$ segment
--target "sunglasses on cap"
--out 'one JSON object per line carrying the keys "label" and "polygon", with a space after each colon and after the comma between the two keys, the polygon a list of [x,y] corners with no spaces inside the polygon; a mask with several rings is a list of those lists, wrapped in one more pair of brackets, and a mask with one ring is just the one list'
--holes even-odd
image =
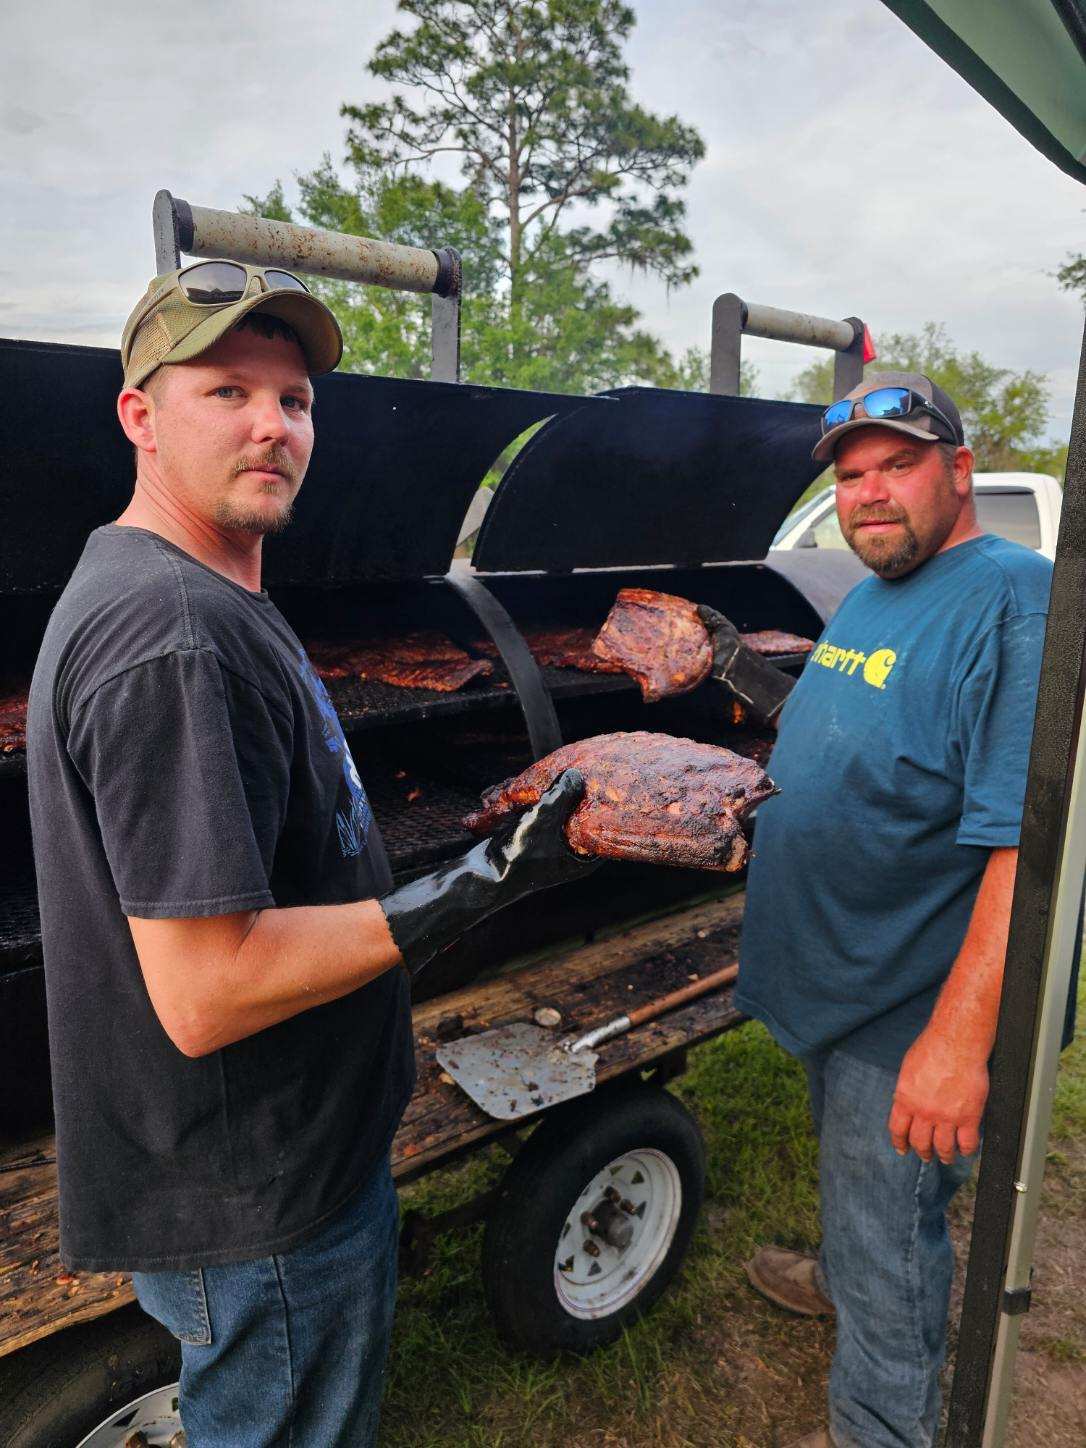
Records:
{"label": "sunglasses on cap", "polygon": [[859,409],[862,415],[874,421],[907,418],[918,412],[925,412],[946,429],[948,441],[957,441],[956,429],[943,412],[919,393],[907,387],[887,386],[872,391],[857,399],[843,399],[835,402],[822,413],[821,428],[823,435],[853,418]]}
{"label": "sunglasses on cap", "polygon": [[195,264],[182,270],[177,276],[177,286],[189,302],[196,305],[219,306],[241,300],[247,294],[253,276],[262,278],[269,290],[290,290],[308,293],[309,289],[300,279],[285,270],[249,265],[227,260],[213,260]]}

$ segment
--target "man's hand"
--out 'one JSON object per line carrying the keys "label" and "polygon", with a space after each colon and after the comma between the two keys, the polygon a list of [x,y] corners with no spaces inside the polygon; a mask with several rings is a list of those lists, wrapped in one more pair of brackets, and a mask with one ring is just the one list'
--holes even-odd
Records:
{"label": "man's hand", "polygon": [[577,769],[566,769],[534,805],[514,823],[432,873],[406,883],[379,900],[392,936],[412,979],[440,952],[467,930],[493,912],[533,892],[586,877],[599,866],[599,860],[575,854],[566,840],[565,825],[584,793],[584,778]]}
{"label": "man's hand", "polygon": [[711,676],[726,686],[739,702],[760,720],[775,727],[782,707],[795,684],[795,680],[764,658],[756,654],[744,644],[734,624],[724,615],[706,605],[698,605],[697,611],[708,633],[713,656]]}
{"label": "man's hand", "polygon": [[980,1125],[989,1090],[987,1063],[994,1044],[1017,860],[1016,847],[993,848],[986,864],[966,934],[928,1024],[907,1053],[901,1066],[888,1128],[895,1147],[902,1155],[911,1147],[926,1162],[936,1153],[945,1164],[953,1162],[956,1148],[963,1155],[972,1155],[980,1146]]}
{"label": "man's hand", "polygon": [[929,1025],[908,1051],[901,1066],[888,1126],[895,1149],[903,1156],[911,1147],[925,1163],[935,1155],[947,1166],[954,1161],[956,1151],[966,1157],[978,1151],[980,1143],[980,1126],[989,1088],[987,1061],[973,1050],[964,1050]]}

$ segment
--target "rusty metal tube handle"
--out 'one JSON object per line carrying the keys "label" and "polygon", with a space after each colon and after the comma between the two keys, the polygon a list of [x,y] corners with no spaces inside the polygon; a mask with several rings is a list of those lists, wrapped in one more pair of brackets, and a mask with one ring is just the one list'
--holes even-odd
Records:
{"label": "rusty metal tube handle", "polygon": [[769,339],[825,348],[836,351],[846,351],[855,344],[856,336],[853,324],[848,321],[831,319],[772,307],[754,303],[744,303],[745,319],[743,330],[748,335]]}
{"label": "rusty metal tube handle", "polygon": [[862,379],[864,363],[876,356],[862,319],[854,317],[838,320],[746,302],[735,293],[726,293],[716,298],[713,306],[710,357],[710,394],[737,396],[739,392],[741,344],[744,335],[828,349],[835,353],[834,397],[841,397]]}
{"label": "rusty metal tube handle", "polygon": [[675,991],[664,997],[616,1017],[568,1044],[565,1048],[572,1053],[585,1049],[590,1049],[641,1024],[654,1019],[679,1006],[735,981],[738,974],[738,965],[731,965]]}
{"label": "rusty metal tube handle", "polygon": [[196,206],[161,190],[155,197],[153,220],[159,274],[180,265],[180,253],[201,257],[226,257],[258,265],[272,265],[334,279],[449,297],[460,295],[460,259],[450,247],[437,251],[369,239],[286,222]]}

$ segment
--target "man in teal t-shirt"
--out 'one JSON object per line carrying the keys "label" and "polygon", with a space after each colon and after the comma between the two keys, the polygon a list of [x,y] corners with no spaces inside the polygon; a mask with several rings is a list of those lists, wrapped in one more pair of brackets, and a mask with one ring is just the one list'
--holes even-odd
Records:
{"label": "man in teal t-shirt", "polygon": [[872,377],[827,411],[815,457],[835,464],[838,516],[847,542],[874,574],[853,588],[825,630],[782,713],[770,770],[782,792],[760,808],[747,894],[737,998],[807,1069],[819,1138],[823,1243],[820,1260],[767,1247],[747,1267],[753,1284],[784,1307],[837,1316],[838,1340],[830,1381],[828,1427],[802,1440],[810,1448],[926,1448],[935,1441],[953,1259],[944,1212],[977,1151],[996,1024],[1051,571],[1050,562],[1033,551],[980,531],[972,498],[972,461],[954,402],[925,376],[890,373]]}

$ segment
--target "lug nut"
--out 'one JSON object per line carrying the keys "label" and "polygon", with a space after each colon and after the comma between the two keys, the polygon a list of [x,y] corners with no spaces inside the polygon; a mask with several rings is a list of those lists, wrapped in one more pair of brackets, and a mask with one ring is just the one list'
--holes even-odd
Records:
{"label": "lug nut", "polygon": [[591,1231],[595,1232],[599,1230],[599,1224],[597,1220],[591,1212],[586,1211],[581,1214],[581,1223]]}
{"label": "lug nut", "polygon": [[607,1186],[604,1191],[604,1195],[607,1200],[615,1204],[619,1203],[620,1198],[620,1194],[614,1186]]}
{"label": "lug nut", "polygon": [[633,1203],[628,1199],[622,1199],[620,1203],[621,1210],[631,1215],[635,1213],[636,1209]]}
{"label": "lug nut", "polygon": [[586,1239],[583,1245],[584,1250],[590,1257],[597,1258],[600,1254],[600,1247],[596,1242],[590,1239]]}

